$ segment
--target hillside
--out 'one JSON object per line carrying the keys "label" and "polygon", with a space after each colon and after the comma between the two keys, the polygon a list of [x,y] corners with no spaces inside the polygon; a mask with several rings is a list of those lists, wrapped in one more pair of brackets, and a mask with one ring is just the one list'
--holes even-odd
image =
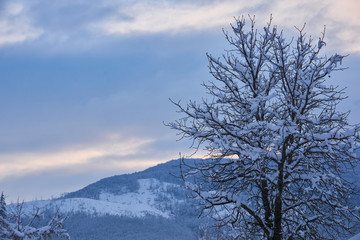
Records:
{"label": "hillside", "polygon": [[[138,240],[165,239],[184,240],[198,239],[205,234],[205,230],[212,233],[214,240],[218,238],[213,234],[216,229],[209,229],[210,220],[205,218],[198,219],[199,213],[195,200],[188,197],[191,193],[184,188],[184,184],[179,177],[179,160],[173,160],[147,169],[143,171],[130,174],[117,175],[99,180],[77,191],[65,194],[60,198],[49,200],[26,202],[23,208],[25,215],[32,215],[36,208],[44,210],[44,216],[51,215],[58,209],[63,216],[68,216],[65,226],[73,240],[109,240],[126,239]],[[359,179],[358,168],[353,172],[348,173],[348,179]],[[188,160],[191,165],[198,160]],[[359,203],[358,197],[352,200]]]}
{"label": "hillside", "polygon": [[188,197],[189,193],[184,187],[182,180],[175,176],[179,176],[179,160],[174,160],[147,169],[143,171],[130,174],[118,175],[102,179],[79,190],[65,195],[60,198],[49,200],[26,202],[22,211],[28,216],[37,208],[47,211],[53,212],[59,210],[62,215],[67,215],[66,227],[73,240],[130,239],[198,239],[200,222],[198,218],[199,212],[196,208],[193,200]]}

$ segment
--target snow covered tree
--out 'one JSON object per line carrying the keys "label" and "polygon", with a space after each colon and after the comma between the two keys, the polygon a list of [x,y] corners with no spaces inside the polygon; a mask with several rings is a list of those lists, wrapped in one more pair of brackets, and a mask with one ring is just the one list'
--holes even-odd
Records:
{"label": "snow covered tree", "polygon": [[13,214],[8,214],[6,208],[5,198],[3,192],[0,198],[0,240],[50,240],[55,238],[58,239],[70,239],[70,237],[67,233],[63,226],[65,218],[61,218],[58,212],[52,217],[46,225],[41,227],[37,227],[33,226],[35,220],[41,217],[39,213],[39,208],[32,216],[28,216],[30,219],[28,223],[24,224],[23,220],[24,217],[22,211],[22,204],[17,204],[16,208],[16,212]]}
{"label": "snow covered tree", "polygon": [[351,205],[351,197],[355,191],[352,183],[344,175],[358,164],[359,158],[356,154],[360,141],[359,135],[360,125],[350,125],[347,119],[349,112],[338,112],[337,105],[345,98],[343,89],[328,84],[327,80],[332,72],[342,70],[341,65],[344,56],[336,54],[329,57],[320,55],[321,50],[326,45],[324,41],[325,29],[318,41],[306,36],[303,28],[296,28],[298,35],[289,41],[285,39],[283,32],[272,26],[271,20],[260,32],[255,27],[255,19],[250,17],[248,28],[243,17],[236,19],[236,25],[232,25],[232,35],[225,32],[225,37],[232,47],[220,59],[208,54],[209,68],[214,80],[202,83],[210,97],[199,102],[191,101],[184,106],[179,102],[174,102],[183,118],[167,125],[176,130],[180,136],[192,140],[194,148],[204,147],[208,154],[208,158],[195,165],[187,165],[184,160],[182,174],[187,184],[201,200],[203,209],[222,226],[231,227],[231,235],[237,239],[339,239],[351,231],[359,222],[359,209]]}
{"label": "snow covered tree", "polygon": [[5,197],[3,193],[1,193],[0,200],[0,219],[6,219],[6,206]]}
{"label": "snow covered tree", "polygon": [[7,218],[6,207],[5,197],[3,193],[1,193],[0,200],[0,237],[3,237],[4,233],[8,231],[6,230],[10,227],[9,226],[7,222]]}

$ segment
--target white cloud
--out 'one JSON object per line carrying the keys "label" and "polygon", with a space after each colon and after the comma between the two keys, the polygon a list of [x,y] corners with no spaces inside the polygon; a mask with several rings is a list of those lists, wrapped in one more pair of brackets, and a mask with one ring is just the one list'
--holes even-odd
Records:
{"label": "white cloud", "polygon": [[[103,170],[127,168],[132,168],[147,164],[139,156],[139,161],[134,161],[134,156],[143,154],[146,150],[148,145],[154,142],[154,139],[126,138],[116,134],[109,134],[105,141],[99,143],[86,146],[74,147],[52,152],[33,152],[0,154],[0,171],[2,174],[0,180],[16,175],[22,175],[29,174],[33,172],[48,170],[59,168],[75,168],[81,166],[85,166],[91,168],[95,167]],[[106,163],[97,164],[97,159],[101,162],[102,158],[106,158]],[[153,162],[150,157],[148,160],[148,166],[154,165],[154,160]],[[122,160],[118,161],[119,158],[126,158],[129,157],[129,160]]]}
{"label": "white cloud", "polygon": [[94,46],[99,41],[106,41],[108,35],[122,36],[136,34],[155,34],[159,33],[172,34],[183,33],[187,34],[198,31],[213,29],[227,28],[234,17],[250,14],[256,16],[259,28],[269,19],[269,15],[273,14],[275,24],[292,30],[294,25],[300,26],[307,21],[307,31],[317,37],[322,30],[323,24],[327,26],[327,37],[332,42],[329,48],[336,48],[342,51],[355,52],[360,53],[360,4],[357,0],[348,0],[344,1],[332,0],[327,1],[317,0],[298,0],[292,1],[276,0],[272,1],[258,0],[253,1],[243,0],[232,0],[194,1],[184,0],[178,1],[160,0],[125,1],[111,0],[102,0],[95,9],[89,2],[80,0],[68,2],[52,2],[48,4],[42,0],[37,1],[33,4],[24,0],[8,1],[0,16],[0,45],[23,42],[29,39],[36,39],[40,37],[53,44],[54,47],[64,46],[70,48],[78,43]]}
{"label": "white cloud", "polygon": [[294,26],[301,26],[306,22],[306,30],[308,34],[315,37],[320,35],[325,24],[326,28],[326,40],[328,44],[327,49],[345,51],[355,53],[360,53],[360,15],[358,14],[360,11],[360,3],[356,0],[339,1],[335,0],[324,1],[318,0],[284,1],[278,0],[272,3],[267,9],[259,9],[255,12],[257,16],[268,16],[271,12],[274,17],[275,23],[282,27],[289,29],[294,29]]}
{"label": "white cloud", "polygon": [[281,27],[294,30],[294,26],[302,26],[303,23],[307,22],[307,30],[311,35],[316,36],[320,35],[324,25],[327,25],[327,35],[331,46],[343,51],[356,52],[360,52],[360,4],[355,0],[341,1],[333,0],[327,1],[313,0],[289,1],[277,0],[270,3],[264,0],[254,1],[236,1],[232,0],[216,1],[209,1],[208,3],[184,2],[173,2],[149,0],[139,2],[129,6],[119,8],[117,14],[122,16],[127,15],[127,19],[119,19],[115,16],[110,16],[89,26],[92,28],[96,27],[108,34],[125,35],[140,33],[144,34],[163,33],[180,33],[192,31],[206,30],[214,28],[227,27],[230,21],[233,21],[233,17],[250,14],[256,16],[259,28],[268,21],[270,14],[273,15],[275,24]]}
{"label": "white cloud", "polygon": [[239,12],[246,9],[257,5],[260,1],[235,1],[234,0],[209,2],[208,4],[188,3],[159,1],[143,1],[130,6],[120,8],[117,14],[128,16],[128,19],[117,19],[115,15],[93,25],[99,28],[110,34],[152,33],[167,32],[174,33],[195,30],[202,30],[222,26],[230,21],[233,16],[237,16]]}
{"label": "white cloud", "polygon": [[355,52],[360,54],[360,2],[355,0],[356,1],[339,1],[333,0],[327,16],[329,21],[333,20],[335,27],[331,29],[331,37],[337,38],[337,45],[344,45],[345,50],[351,52]]}
{"label": "white cloud", "polygon": [[22,42],[28,39],[32,39],[36,38],[42,34],[42,30],[33,26],[32,26],[30,18],[26,15],[26,11],[24,9],[24,5],[17,3],[8,3],[5,7],[0,17],[0,45],[12,43],[17,43]]}
{"label": "white cloud", "polygon": [[12,16],[16,16],[20,14],[23,11],[24,7],[22,4],[18,3],[12,3],[7,6],[7,13]]}

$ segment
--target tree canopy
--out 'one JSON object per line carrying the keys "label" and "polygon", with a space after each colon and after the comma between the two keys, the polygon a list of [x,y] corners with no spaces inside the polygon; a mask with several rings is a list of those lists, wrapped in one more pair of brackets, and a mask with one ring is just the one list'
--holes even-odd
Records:
{"label": "tree canopy", "polygon": [[240,239],[333,239],[353,230],[359,219],[359,210],[351,205],[350,198],[355,192],[353,183],[345,178],[345,174],[359,164],[359,158],[356,154],[360,141],[359,135],[360,125],[350,125],[347,119],[349,112],[339,112],[337,106],[346,97],[342,88],[329,84],[328,79],[334,71],[345,70],[341,66],[344,55],[335,54],[329,57],[319,54],[325,46],[325,30],[317,40],[306,36],[304,28],[296,28],[297,36],[289,40],[285,38],[284,33],[271,24],[272,20],[261,30],[255,29],[255,18],[249,17],[249,27],[244,17],[236,19],[236,24],[232,26],[232,35],[223,32],[232,49],[225,52],[221,59],[208,54],[210,72],[214,79],[203,83],[208,95],[201,102],[191,101],[184,106],[179,102],[174,102],[182,116],[179,120],[168,124],[171,128],[177,130],[180,136],[192,140],[196,149],[205,148],[209,157],[196,166],[188,166],[182,174],[187,184],[201,200],[205,212],[218,221],[221,226],[231,227],[232,237]]}

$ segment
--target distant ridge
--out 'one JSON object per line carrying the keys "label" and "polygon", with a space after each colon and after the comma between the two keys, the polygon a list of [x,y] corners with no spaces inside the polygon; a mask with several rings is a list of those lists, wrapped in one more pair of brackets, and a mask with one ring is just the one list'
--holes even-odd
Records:
{"label": "distant ridge", "polygon": [[154,178],[160,181],[165,182],[177,184],[183,186],[183,182],[180,178],[180,173],[179,168],[180,160],[172,160],[146,169],[146,170],[128,174],[117,175],[110,177],[104,178],[81,189],[77,191],[65,194],[64,196],[58,199],[71,198],[84,198],[99,199],[100,193],[104,191],[115,194],[121,194],[129,192],[139,190],[139,185],[137,180],[142,179]]}

